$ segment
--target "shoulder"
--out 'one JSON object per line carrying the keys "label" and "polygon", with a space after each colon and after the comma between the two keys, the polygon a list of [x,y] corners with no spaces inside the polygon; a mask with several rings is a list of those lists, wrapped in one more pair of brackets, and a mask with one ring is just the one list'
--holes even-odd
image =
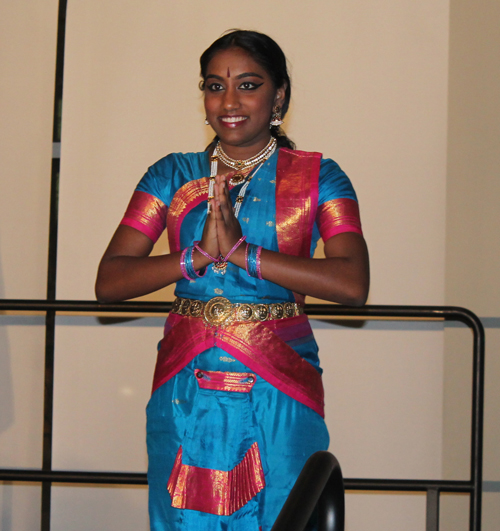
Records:
{"label": "shoulder", "polygon": [[322,154],[318,152],[311,152],[298,150],[294,149],[294,150],[287,148],[280,148],[279,151],[279,155],[278,155],[280,159],[292,159],[299,160],[304,159],[319,160],[322,158]]}
{"label": "shoulder", "polygon": [[167,175],[178,168],[183,168],[187,166],[200,166],[206,158],[207,156],[206,152],[194,152],[192,153],[172,153],[165,156],[160,159],[149,167],[147,171],[160,175]]}
{"label": "shoulder", "polygon": [[146,192],[162,200],[165,204],[169,204],[175,191],[188,181],[203,177],[207,170],[208,166],[208,159],[206,151],[196,153],[172,153],[160,159],[149,167],[147,171],[137,186],[136,190]]}
{"label": "shoulder", "polygon": [[348,198],[357,200],[356,194],[353,186],[349,178],[339,165],[338,163],[331,159],[322,157],[320,167],[319,183],[320,191],[320,203],[329,200],[339,198]]}

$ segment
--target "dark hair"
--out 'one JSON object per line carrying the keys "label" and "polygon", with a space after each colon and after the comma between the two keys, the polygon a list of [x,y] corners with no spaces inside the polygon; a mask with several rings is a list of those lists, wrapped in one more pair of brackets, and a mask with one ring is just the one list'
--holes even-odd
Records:
{"label": "dark hair", "polygon": [[[267,35],[255,31],[241,30],[230,30],[214,42],[200,57],[201,77],[200,89],[204,88],[208,65],[215,55],[221,51],[236,47],[244,50],[262,67],[266,70],[276,88],[286,85],[284,101],[281,109],[283,118],[287,113],[291,96],[291,83],[287,68],[287,63],[285,55],[277,43]],[[295,150],[295,145],[287,136],[280,126],[272,126],[270,130],[272,136],[277,137],[278,147],[286,147]],[[215,137],[213,142],[217,141],[219,137]]]}

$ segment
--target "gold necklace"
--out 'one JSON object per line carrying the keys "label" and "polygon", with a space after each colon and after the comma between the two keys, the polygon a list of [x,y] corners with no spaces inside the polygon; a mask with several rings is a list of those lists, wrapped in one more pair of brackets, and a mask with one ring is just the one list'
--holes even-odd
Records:
{"label": "gold necklace", "polygon": [[224,151],[219,140],[217,143],[213,154],[223,163],[227,166],[236,170],[236,174],[230,178],[229,182],[232,186],[242,183],[246,176],[241,172],[246,169],[254,166],[268,159],[274,152],[277,144],[276,137],[271,137],[271,138],[267,145],[258,153],[249,159],[239,160],[229,157]]}

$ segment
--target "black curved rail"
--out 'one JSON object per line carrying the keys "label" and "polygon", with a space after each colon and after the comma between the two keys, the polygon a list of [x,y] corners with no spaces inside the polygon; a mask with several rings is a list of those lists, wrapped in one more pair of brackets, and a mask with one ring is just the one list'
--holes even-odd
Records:
{"label": "black curved rail", "polygon": [[[448,306],[396,306],[374,305],[357,308],[326,304],[306,305],[306,313],[311,316],[322,316],[330,318],[382,319],[391,320],[435,320],[458,321],[469,327],[473,334],[473,368],[470,479],[461,481],[439,480],[408,480],[344,478],[345,490],[398,491],[418,491],[427,493],[427,516],[426,531],[439,531],[439,503],[440,493],[468,493],[470,497],[470,531],[481,531],[482,467],[484,388],[484,365],[485,337],[483,325],[477,316],[468,309]],[[0,301],[0,311],[33,312],[44,312],[48,314],[60,312],[93,313],[120,313],[133,314],[156,313],[165,314],[169,312],[172,306],[172,302],[127,302],[108,304],[100,304],[94,301],[54,300],[13,300],[5,299]],[[147,484],[146,474],[66,471],[44,470],[28,470],[0,469],[0,481],[25,481],[49,483]],[[51,415],[45,415],[44,432],[50,439],[52,435]],[[54,381],[45,381],[45,388],[52,390]],[[50,531],[49,525],[42,525],[42,531]],[[293,526],[286,529],[300,529]]]}
{"label": "black curved rail", "polygon": [[307,460],[276,521],[271,531],[303,531],[311,517],[317,507],[317,521],[319,531],[344,531],[345,504],[344,499],[344,486],[340,464],[334,455],[325,451],[318,451]]}

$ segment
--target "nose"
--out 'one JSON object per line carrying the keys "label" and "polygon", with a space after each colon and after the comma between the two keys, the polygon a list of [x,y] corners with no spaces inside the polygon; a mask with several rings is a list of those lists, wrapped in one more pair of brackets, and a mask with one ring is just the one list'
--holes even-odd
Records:
{"label": "nose", "polygon": [[223,102],[225,110],[233,110],[239,108],[239,100],[237,90],[229,86],[224,93],[224,100]]}

